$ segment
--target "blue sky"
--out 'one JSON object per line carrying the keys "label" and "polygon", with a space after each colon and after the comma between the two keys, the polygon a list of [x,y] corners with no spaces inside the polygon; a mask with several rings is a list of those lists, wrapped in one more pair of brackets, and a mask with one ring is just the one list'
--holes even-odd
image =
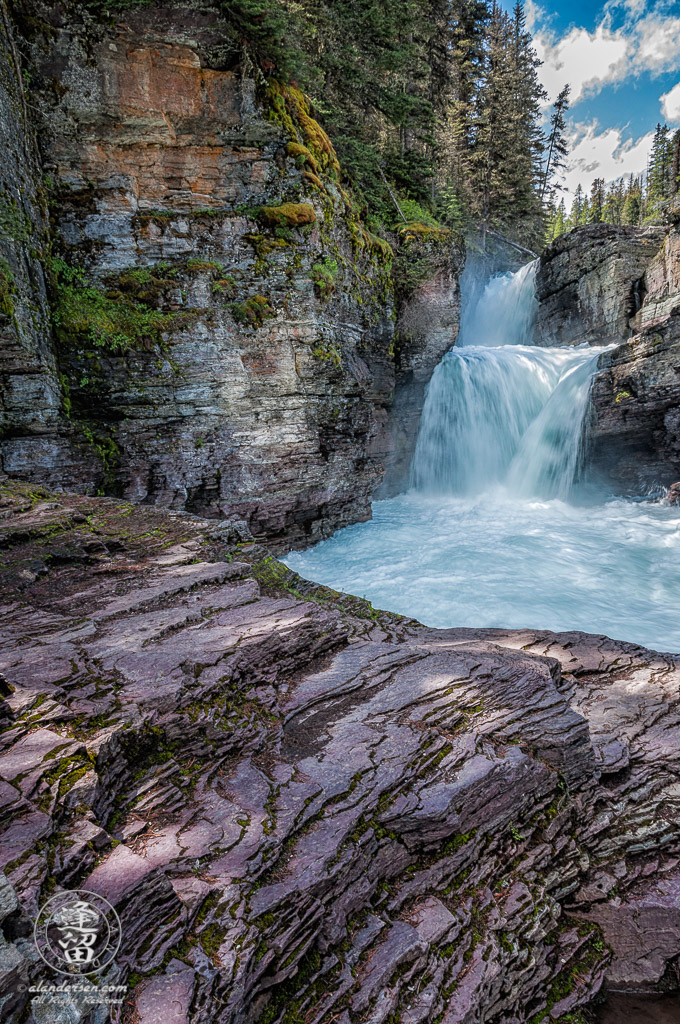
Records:
{"label": "blue sky", "polygon": [[[525,1],[528,26],[534,35],[536,49],[544,64],[539,73],[552,101],[566,81],[572,86],[572,101],[569,118],[570,154],[564,181],[567,191],[567,203],[579,181],[587,189],[595,176],[611,181],[625,174],[644,171],[653,131],[658,121],[667,122],[672,129],[680,128],[680,0],[611,0],[599,5],[578,0]],[[501,0],[501,7],[512,10],[513,0]]]}

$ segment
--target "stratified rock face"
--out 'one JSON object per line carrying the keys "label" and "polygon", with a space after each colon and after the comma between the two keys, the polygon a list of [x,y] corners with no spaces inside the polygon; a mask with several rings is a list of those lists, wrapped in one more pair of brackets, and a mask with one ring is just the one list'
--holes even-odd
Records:
{"label": "stratified rock face", "polygon": [[664,321],[671,315],[680,314],[680,230],[675,226],[670,229],[657,254],[647,267],[639,289],[642,305],[631,323],[631,327],[637,333]]}
{"label": "stratified rock face", "polygon": [[410,259],[427,259],[437,269],[433,277],[420,287],[404,306],[396,326],[396,376],[394,396],[388,419],[388,452],[385,477],[376,495],[380,498],[389,497],[408,488],[410,467],[416,443],[426,388],[435,368],[457,339],[460,323],[460,279],[465,259],[464,249],[459,240],[449,236],[428,242],[426,237],[405,243]]}
{"label": "stratified rock face", "polygon": [[542,255],[537,276],[537,296],[539,303],[536,325],[536,343],[544,346],[591,344],[597,346],[623,342],[630,335],[629,322],[641,303],[640,280],[659,247],[668,229],[656,226],[641,228],[594,224],[574,229],[553,242]]}
{"label": "stratified rock face", "polygon": [[[43,315],[36,371],[52,383],[47,419],[34,395],[16,392],[9,430],[0,448],[5,473],[83,492],[99,491],[216,517],[236,515],[283,549],[312,543],[339,527],[370,516],[370,500],[396,442],[387,424],[395,387],[390,246],[366,230],[342,187],[333,148],[298,91],[250,77],[219,5],[172,4],[98,18],[81,5],[16,4],[22,51],[31,70],[31,110],[36,118],[53,230],[53,291],[56,356]],[[448,343],[455,337],[459,249],[449,246],[451,267],[439,267],[434,291],[452,302]],[[431,373],[443,349],[439,340],[419,363],[421,377]],[[40,420],[40,443],[29,436],[25,417]],[[23,354],[19,382],[33,370]],[[20,107],[13,126],[20,144]]]}
{"label": "stratified rock face", "polygon": [[631,324],[633,335],[626,344],[603,356],[600,362],[601,370],[594,379],[591,395],[592,414],[588,434],[588,458],[590,475],[619,490],[638,493],[645,490],[668,487],[680,478],[680,233],[673,227],[666,237],[659,252],[649,265],[640,284],[639,292],[644,301]]}
{"label": "stratified rock face", "polygon": [[[228,1024],[401,1019],[416,1024],[514,1024],[558,1018],[587,1002],[609,971],[619,986],[667,977],[677,950],[672,926],[663,942],[655,931],[677,918],[680,663],[676,657],[581,634],[427,629],[306,583],[248,543],[234,550],[237,529],[178,513],[84,497],[53,497],[13,485],[2,490],[2,719],[0,777],[2,867],[12,887],[0,887],[0,918],[5,923],[3,1021],[26,1019],[24,984],[44,977],[29,936],[32,917],[45,894],[78,886],[104,895],[120,913],[124,940],[107,984],[130,982],[130,1016],[140,1024]],[[632,962],[629,936],[635,926],[641,948]]]}
{"label": "stratified rock face", "polygon": [[56,462],[82,459],[77,450],[56,436],[62,419],[63,391],[50,333],[50,317],[43,266],[49,250],[46,204],[30,109],[25,99],[20,56],[13,37],[7,34],[8,20],[0,18],[0,42],[3,58],[0,74],[0,132],[2,139],[2,159],[0,163],[0,451],[4,453],[13,446],[12,438],[21,434],[28,458],[52,458]]}
{"label": "stratified rock face", "polygon": [[587,462],[589,475],[621,492],[637,494],[669,486],[680,478],[680,317],[674,316],[637,334],[624,345],[601,357],[600,370],[594,378],[591,391],[591,416],[588,432]]}

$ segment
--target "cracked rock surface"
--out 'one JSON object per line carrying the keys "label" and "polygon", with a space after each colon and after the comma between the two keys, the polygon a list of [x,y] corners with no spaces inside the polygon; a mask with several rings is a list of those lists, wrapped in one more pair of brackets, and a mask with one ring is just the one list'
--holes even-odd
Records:
{"label": "cracked rock surface", "polygon": [[[41,1020],[19,987],[46,977],[30,938],[31,923],[43,899],[62,888],[85,888],[105,896],[120,914],[123,936],[120,955],[103,980],[130,986],[122,1019],[140,1024],[357,1023],[504,1024],[558,1020],[587,1003],[604,982],[662,990],[678,982],[680,879],[680,659],[598,636],[530,631],[434,629],[372,609],[366,602],[308,584],[246,539],[242,526],[106,499],[51,494],[5,480],[0,493],[2,612],[0,783],[3,885],[0,894],[3,1021]],[[107,1011],[68,1004],[66,1021],[104,1021]]]}

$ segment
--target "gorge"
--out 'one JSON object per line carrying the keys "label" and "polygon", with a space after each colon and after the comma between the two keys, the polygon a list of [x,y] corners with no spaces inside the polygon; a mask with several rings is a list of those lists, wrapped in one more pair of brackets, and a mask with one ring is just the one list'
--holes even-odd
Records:
{"label": "gorge", "polygon": [[411,472],[412,488],[403,496],[374,504],[372,522],[347,528],[315,548],[288,556],[285,563],[302,575],[437,627],[486,625],[516,628],[541,626],[557,630],[578,628],[634,641],[659,650],[676,650],[680,645],[680,515],[663,500],[629,501],[592,486],[588,489],[587,428],[591,382],[603,354],[613,349],[588,345],[548,348],[533,344],[536,312],[535,279],[538,264],[529,264],[520,271],[492,279],[463,320],[459,339],[437,368],[429,385]]}
{"label": "gorge", "polygon": [[[409,138],[401,129],[394,164],[376,162],[333,108],[332,92],[312,103],[265,32],[269,8],[214,1],[17,0],[2,5],[0,275],[0,1015],[9,1024],[551,1024],[667,1024],[677,1018],[680,987],[680,653],[680,509],[667,495],[680,474],[680,208],[669,203],[661,226],[584,225],[555,240],[530,264],[514,245],[485,251],[410,198]],[[49,897],[71,889],[106,898],[120,919],[120,950],[102,973],[59,974],[46,964],[34,939],[37,915]],[[389,52],[391,64],[414,46],[408,25]],[[372,44],[381,26],[351,38],[352,50]],[[328,122],[344,141],[343,168]],[[106,986],[121,986],[125,998],[112,1004]],[[369,188],[381,188],[382,222]]]}

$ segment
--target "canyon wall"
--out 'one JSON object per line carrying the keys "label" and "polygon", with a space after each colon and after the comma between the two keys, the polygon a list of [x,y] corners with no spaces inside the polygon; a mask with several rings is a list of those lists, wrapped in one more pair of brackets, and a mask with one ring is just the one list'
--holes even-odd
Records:
{"label": "canyon wall", "polygon": [[537,296],[539,307],[536,325],[536,343],[547,346],[591,344],[596,346],[622,342],[630,335],[629,322],[641,303],[639,283],[648,265],[657,252],[668,228],[654,226],[642,228],[617,226],[608,224],[591,224],[573,230],[555,240],[542,254],[537,275]]}
{"label": "canyon wall", "polygon": [[594,380],[591,395],[591,420],[588,433],[588,462],[591,477],[626,493],[642,493],[668,487],[680,479],[680,233],[674,225],[667,235],[657,255],[650,261],[640,282],[641,306],[630,322],[629,337],[625,344],[600,358],[600,370]]}
{"label": "canyon wall", "polygon": [[[627,228],[593,224],[573,231],[554,242],[543,254],[537,280],[538,299],[537,342],[544,344],[617,344],[601,357],[592,388],[587,437],[586,477],[619,493],[638,494],[667,487],[680,478],[680,231],[670,223],[667,227]],[[669,220],[677,219],[678,211],[669,210]]]}
{"label": "canyon wall", "polygon": [[[334,148],[299,91],[262,78],[234,44],[218,5],[178,3],[98,18],[80,5],[17,4],[19,58],[30,70],[30,126],[24,131],[21,89],[13,101],[17,146],[38,130],[42,168],[32,152],[30,162],[42,208],[26,220],[45,236],[45,210],[50,209],[51,243],[36,247],[34,261],[43,309],[49,278],[53,333],[45,311],[34,329],[32,365],[23,346],[20,378],[38,374],[50,412],[42,414],[37,396],[9,399],[26,412],[9,412],[0,443],[2,467],[8,474],[82,492],[96,491],[207,515],[245,520],[252,532],[283,548],[311,544],[339,527],[370,516],[370,500],[389,463],[397,468],[410,458],[419,411],[411,402],[404,427],[402,381],[415,374],[421,389],[457,331],[457,272],[463,257],[459,242],[446,240],[431,290],[447,297],[445,336],[402,344],[400,371],[395,359],[391,244],[368,231],[351,196],[344,190]],[[422,239],[394,239],[405,250]]]}
{"label": "canyon wall", "polygon": [[0,128],[3,144],[3,158],[0,164],[0,467],[21,475],[37,463],[65,468],[74,462],[87,462],[87,454],[73,447],[64,435],[64,389],[51,334],[51,322],[45,269],[50,255],[49,215],[36,141],[33,112],[24,93],[24,70],[5,7],[0,22],[0,41],[5,58],[0,69]]}

